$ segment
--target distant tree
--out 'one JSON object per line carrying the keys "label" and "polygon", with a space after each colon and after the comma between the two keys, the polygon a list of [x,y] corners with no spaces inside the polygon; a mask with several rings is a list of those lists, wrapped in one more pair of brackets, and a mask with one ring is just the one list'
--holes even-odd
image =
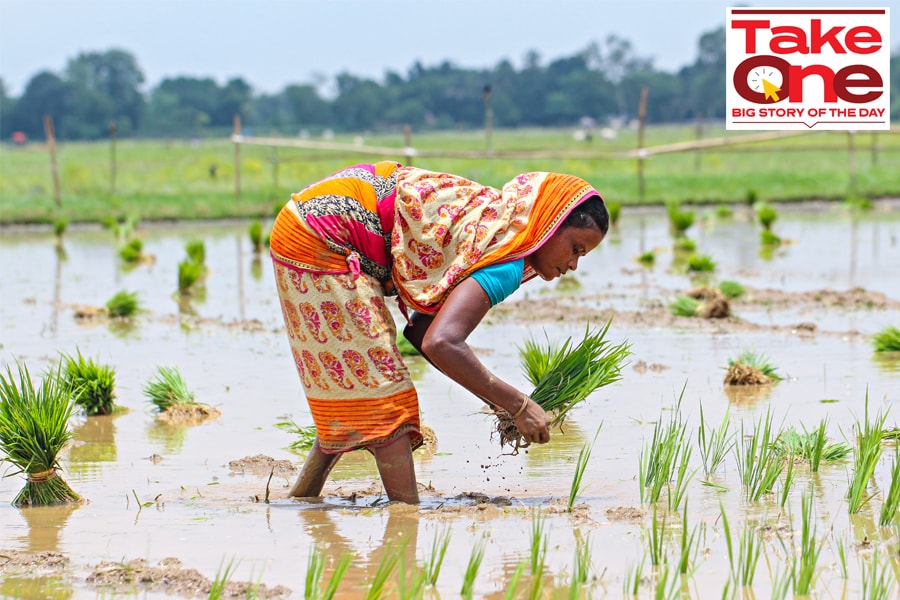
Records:
{"label": "distant tree", "polygon": [[144,76],[134,56],[125,50],[112,49],[104,52],[94,52],[82,53],[68,61],[65,71],[65,79],[76,89],[76,101],[72,109],[80,122],[77,130],[85,137],[94,137],[107,134],[109,122],[116,121],[120,134],[127,135],[139,128],[145,107],[145,100],[140,89],[144,81]]}
{"label": "distant tree", "polygon": [[240,115],[246,120],[252,98],[252,87],[241,78],[235,78],[228,81],[224,87],[217,92],[215,107],[210,115],[212,126],[232,126],[234,115]]}
{"label": "distant tree", "polygon": [[296,85],[288,85],[282,93],[291,123],[300,127],[320,127],[329,125],[331,117],[331,108],[328,102],[321,98],[316,88],[310,84]]}
{"label": "distant tree", "polygon": [[894,121],[900,120],[900,45],[897,45],[892,52],[890,59],[890,91],[892,100],[891,105],[891,114]]}
{"label": "distant tree", "polygon": [[41,71],[30,79],[21,95],[10,109],[6,122],[11,131],[20,130],[24,132],[32,139],[42,139],[44,135],[43,117],[47,114],[54,119],[55,131],[64,132],[67,121],[71,118],[75,92],[69,84],[57,75],[49,71]]}
{"label": "distant tree", "polygon": [[707,118],[721,118],[725,116],[726,65],[725,46],[725,31],[724,26],[702,34],[698,42],[698,57],[692,65],[681,69],[678,75],[684,88],[685,116],[694,117],[700,112]]}

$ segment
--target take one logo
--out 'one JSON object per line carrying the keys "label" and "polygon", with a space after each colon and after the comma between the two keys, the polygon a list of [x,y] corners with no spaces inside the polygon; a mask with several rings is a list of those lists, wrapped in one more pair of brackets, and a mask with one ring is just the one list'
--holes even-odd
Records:
{"label": "take one logo", "polygon": [[782,130],[805,129],[856,130],[886,130],[890,128],[890,79],[889,8],[821,8],[728,8],[726,18],[726,112],[726,128],[732,130]]}

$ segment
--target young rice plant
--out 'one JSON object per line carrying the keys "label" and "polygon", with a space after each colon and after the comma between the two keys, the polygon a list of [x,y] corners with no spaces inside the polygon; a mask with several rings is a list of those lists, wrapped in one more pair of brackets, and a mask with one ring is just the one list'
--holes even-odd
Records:
{"label": "young rice plant", "polygon": [[68,421],[73,412],[75,404],[71,391],[61,380],[60,366],[46,374],[38,386],[34,385],[27,367],[22,363],[17,362],[17,374],[8,365],[5,374],[0,373],[0,448],[15,470],[13,474],[22,473],[26,474],[26,484],[13,500],[14,506],[43,506],[76,502],[81,499],[59,475],[59,454],[72,435],[68,428]]}
{"label": "young rice plant", "polygon": [[130,292],[123,290],[118,292],[107,301],[106,307],[110,316],[117,318],[129,318],[135,315],[140,308],[137,292]]}
{"label": "young rice plant", "polygon": [[900,352],[900,328],[890,326],[883,329],[876,334],[872,339],[872,344],[875,352]]}
{"label": "young rice plant", "polygon": [[[606,338],[611,323],[611,319],[601,330],[592,330],[588,327],[581,342],[574,344],[571,336],[560,346],[542,346],[533,340],[527,340],[519,350],[523,372],[528,379],[535,387],[529,397],[552,416],[552,426],[558,426],[564,421],[569,411],[596,390],[619,380],[625,359],[630,355],[630,344],[626,341],[615,345]],[[505,413],[497,413],[498,420],[496,428],[500,438],[501,446],[510,446],[515,453],[520,448],[527,446],[511,417]]]}
{"label": "young rice plant", "polygon": [[155,378],[144,384],[143,391],[150,401],[160,412],[164,412],[175,406],[196,404],[194,397],[194,393],[190,391],[178,367],[172,367],[158,366]]}
{"label": "young rice plant", "polygon": [[64,384],[72,393],[75,403],[83,408],[87,416],[112,414],[116,408],[113,401],[115,396],[115,372],[113,368],[107,365],[95,363],[93,359],[86,359],[78,349],[76,356],[62,355],[62,369],[61,374]]}

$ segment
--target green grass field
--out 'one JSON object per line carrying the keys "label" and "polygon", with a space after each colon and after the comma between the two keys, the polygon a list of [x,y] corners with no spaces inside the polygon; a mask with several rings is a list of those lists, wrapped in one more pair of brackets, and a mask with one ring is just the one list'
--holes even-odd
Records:
{"label": "green grass field", "polygon": [[[292,192],[349,164],[393,159],[405,163],[403,134],[364,135],[360,152],[242,145],[240,155],[241,195],[236,199],[234,146],[229,140],[120,140],[116,145],[116,176],[113,190],[110,142],[58,143],[58,167],[62,207],[56,208],[50,156],[44,143],[18,147],[4,144],[0,150],[0,223],[49,223],[62,216],[73,222],[94,222],[133,215],[145,220],[273,216]],[[493,158],[416,156],[413,165],[455,173],[498,187],[518,173],[533,170],[569,172],[589,180],[606,198],[627,204],[675,201],[703,204],[744,202],[751,193],[763,201],[791,201],[813,199],[841,200],[849,196],[880,197],[900,195],[900,135],[896,132],[861,132],[851,136],[855,152],[849,153],[850,135],[844,132],[817,132],[785,139],[651,156],[644,161],[644,197],[639,192],[637,161],[621,157],[637,147],[637,130],[622,129],[616,139],[606,140],[595,134],[593,142],[575,141],[571,129],[543,130],[496,130],[492,133]],[[487,147],[484,131],[413,134],[412,145],[419,151],[483,152]],[[648,127],[643,140],[646,147],[698,139],[693,125]],[[739,137],[746,132],[727,132],[709,125],[703,133],[703,140]],[[380,157],[361,152],[367,147],[396,147],[396,155]],[[501,156],[508,152],[535,152],[543,157],[511,158]],[[332,143],[358,144],[357,135],[336,136]],[[851,166],[855,164],[855,186],[851,181]],[[551,157],[553,153],[569,153],[569,157]]]}

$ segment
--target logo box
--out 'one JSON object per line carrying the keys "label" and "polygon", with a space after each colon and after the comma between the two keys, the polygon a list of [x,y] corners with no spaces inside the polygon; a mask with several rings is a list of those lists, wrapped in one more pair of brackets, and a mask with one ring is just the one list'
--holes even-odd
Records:
{"label": "logo box", "polygon": [[888,130],[890,126],[890,57],[889,8],[759,8],[736,7],[726,9],[726,130]]}

